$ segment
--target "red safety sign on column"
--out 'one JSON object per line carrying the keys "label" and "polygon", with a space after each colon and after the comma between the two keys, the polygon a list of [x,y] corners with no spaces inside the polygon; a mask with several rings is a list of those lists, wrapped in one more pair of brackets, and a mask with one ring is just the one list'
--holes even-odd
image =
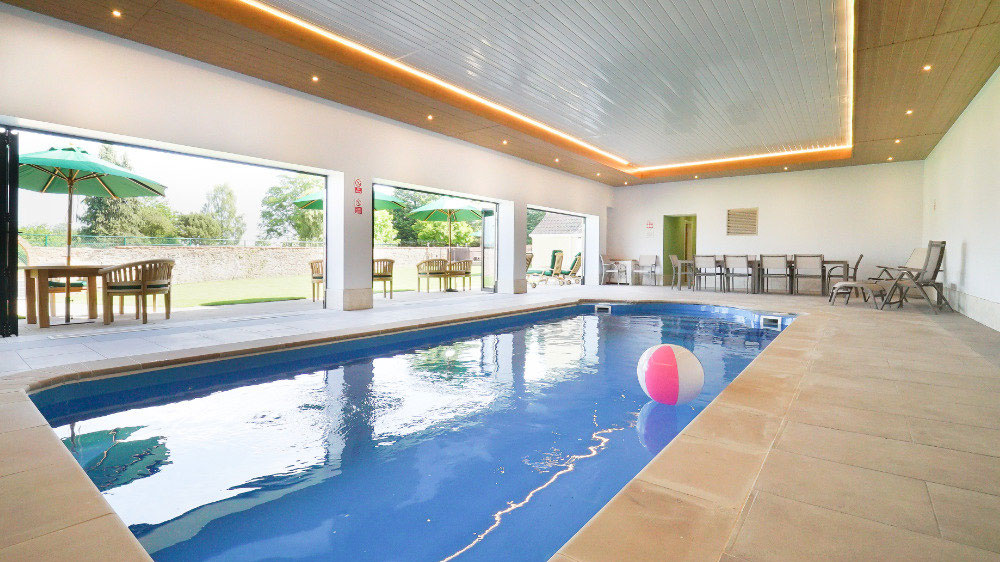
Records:
{"label": "red safety sign on column", "polygon": [[354,183],[355,191],[355,193],[359,194],[363,193],[362,182],[361,178],[357,178]]}
{"label": "red safety sign on column", "polygon": [[363,214],[363,210],[362,203],[360,199],[356,199],[355,201],[355,205],[354,210],[355,214]]}

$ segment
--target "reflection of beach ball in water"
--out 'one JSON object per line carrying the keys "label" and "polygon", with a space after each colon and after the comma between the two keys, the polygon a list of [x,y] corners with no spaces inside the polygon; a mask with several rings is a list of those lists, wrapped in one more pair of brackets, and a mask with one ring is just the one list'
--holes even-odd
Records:
{"label": "reflection of beach ball in water", "polygon": [[658,403],[654,401],[648,401],[639,412],[636,429],[641,443],[649,452],[655,454],[662,450],[683,427],[683,423],[679,421],[677,416],[678,408]]}
{"label": "reflection of beach ball in water", "polygon": [[680,346],[668,344],[661,344],[647,349],[640,358],[637,364],[637,376],[642,389],[651,399],[663,404],[674,405],[690,402],[700,394],[704,383],[704,374],[701,364],[692,352]]}

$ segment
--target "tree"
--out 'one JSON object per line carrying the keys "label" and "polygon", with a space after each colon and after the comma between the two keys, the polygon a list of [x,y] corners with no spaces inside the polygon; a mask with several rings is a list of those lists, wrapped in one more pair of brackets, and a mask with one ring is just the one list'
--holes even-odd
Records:
{"label": "tree", "polygon": [[222,237],[234,239],[237,243],[242,239],[246,229],[246,224],[244,219],[237,210],[236,195],[231,186],[227,182],[214,187],[208,194],[201,212],[206,215],[213,217],[221,225],[223,233]]}
{"label": "tree", "polygon": [[[105,236],[136,236],[169,237],[174,235],[173,212],[163,200],[146,201],[152,198],[126,198],[116,199],[108,197],[84,197],[85,210],[80,218],[81,227],[79,232],[86,235]],[[113,146],[105,144],[101,146],[98,157],[130,170],[132,168],[126,152],[120,152]]]}
{"label": "tree", "polygon": [[393,226],[393,216],[391,211],[385,210],[379,210],[374,212],[374,242],[377,244],[398,244],[399,240],[397,231]]}
{"label": "tree", "polygon": [[181,238],[219,239],[223,237],[223,227],[216,218],[204,213],[190,213],[176,216],[177,229],[177,233]]}
{"label": "tree", "polygon": [[260,223],[265,237],[283,239],[294,238],[308,241],[323,239],[323,212],[300,209],[293,204],[294,200],[304,194],[322,189],[323,185],[321,178],[302,174],[282,175],[278,184],[269,188],[261,202]]}
{"label": "tree", "polygon": [[527,234],[528,232],[527,244],[532,244],[530,234],[546,215],[546,211],[531,209],[527,209]]}
{"label": "tree", "polygon": [[164,238],[175,237],[177,234],[176,220],[175,213],[165,201],[149,201],[142,204],[139,209],[138,224],[139,230],[143,236],[158,238]]}
{"label": "tree", "polygon": [[434,200],[438,196],[413,190],[396,188],[393,194],[405,204],[404,208],[392,210],[393,226],[397,231],[399,239],[404,243],[411,243],[418,240],[419,222],[410,212],[414,209]]}
{"label": "tree", "polygon": [[[424,242],[431,242],[440,245],[448,245],[448,223],[445,221],[420,221],[417,226],[417,240]],[[472,223],[454,221],[451,223],[452,233],[452,246],[466,246],[475,244],[477,241],[476,229]]]}

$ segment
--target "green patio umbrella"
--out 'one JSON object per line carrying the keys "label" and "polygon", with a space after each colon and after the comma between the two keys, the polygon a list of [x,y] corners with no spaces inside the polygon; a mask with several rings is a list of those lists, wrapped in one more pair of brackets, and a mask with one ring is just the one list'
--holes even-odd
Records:
{"label": "green patio umbrella", "polygon": [[[374,191],[374,210],[392,210],[405,207],[405,203],[399,199],[387,192],[376,188]],[[319,210],[323,209],[323,201],[324,195],[322,191],[317,191],[302,196],[293,201],[294,205],[302,209],[313,210]]]}
{"label": "green patio umbrella", "polygon": [[449,260],[452,243],[452,221],[468,222],[482,219],[482,212],[480,208],[463,199],[447,196],[443,196],[410,212],[410,214],[423,221],[448,221],[448,248]]}
{"label": "green patio umbrella", "polygon": [[[166,187],[115,164],[91,155],[87,151],[74,147],[68,147],[21,155],[19,159],[19,187],[43,193],[68,194],[67,227],[67,243],[66,264],[71,265],[72,224],[73,216],[73,195],[114,198],[150,196],[164,196]],[[70,291],[66,290],[66,321],[69,322],[69,311]]]}

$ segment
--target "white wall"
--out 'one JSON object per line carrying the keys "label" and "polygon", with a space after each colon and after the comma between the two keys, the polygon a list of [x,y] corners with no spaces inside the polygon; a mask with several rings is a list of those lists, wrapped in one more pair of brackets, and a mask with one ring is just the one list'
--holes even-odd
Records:
{"label": "white wall", "polygon": [[[368,195],[373,177],[513,201],[520,210],[527,203],[604,217],[611,195],[610,188],[598,183],[225,70],[0,3],[0,116],[31,120],[310,167],[343,172],[346,184],[343,215],[345,236],[367,236],[368,242],[349,243],[338,258],[345,261],[344,290],[370,291],[370,266],[356,267],[370,260],[370,208],[362,215],[353,215],[353,179],[362,178]],[[519,259],[523,265],[523,243]]]}
{"label": "white wall", "polygon": [[[609,218],[608,253],[616,256],[636,258],[641,254],[658,254],[662,264],[662,231],[664,215],[697,214],[696,252],[710,254],[739,253],[822,253],[829,259],[854,259],[863,252],[862,275],[870,273],[876,264],[896,265],[903,263],[915,246],[921,245],[922,161],[884,164],[723,178],[617,188]],[[759,208],[758,236],[726,236],[726,209]],[[646,229],[647,220],[653,224],[651,232]]]}
{"label": "white wall", "polygon": [[925,197],[923,210],[924,222],[923,234],[926,239],[947,241],[944,278],[947,296],[954,307],[970,317],[1000,331],[1000,70],[985,85],[925,161]]}

